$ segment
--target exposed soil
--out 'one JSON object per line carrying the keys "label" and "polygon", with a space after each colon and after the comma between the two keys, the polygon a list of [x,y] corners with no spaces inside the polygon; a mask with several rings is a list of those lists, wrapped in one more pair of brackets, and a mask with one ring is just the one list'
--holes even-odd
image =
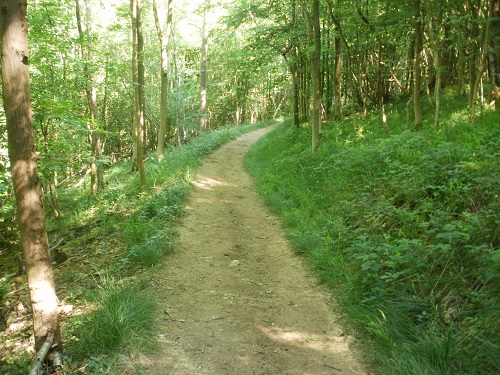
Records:
{"label": "exposed soil", "polygon": [[163,269],[156,275],[152,286],[159,305],[158,319],[160,327],[157,338],[157,353],[139,360],[141,369],[145,374],[215,374],[368,374],[369,370],[361,361],[353,340],[337,322],[340,316],[332,310],[331,294],[320,285],[302,260],[292,252],[277,218],[269,212],[244,169],[242,159],[248,148],[270,128],[249,133],[224,146],[207,158],[200,169],[195,182],[196,188],[189,201],[175,252],[166,258]]}

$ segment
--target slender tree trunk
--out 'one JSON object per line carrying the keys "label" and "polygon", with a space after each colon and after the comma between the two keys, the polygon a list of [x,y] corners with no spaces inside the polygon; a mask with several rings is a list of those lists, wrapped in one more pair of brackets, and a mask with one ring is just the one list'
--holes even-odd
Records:
{"label": "slender tree trunk", "polygon": [[207,87],[207,66],[208,44],[208,34],[207,19],[206,19],[208,8],[210,5],[210,0],[205,0],[204,7],[203,15],[202,34],[202,41],[200,63],[200,83],[199,92],[200,120],[200,126],[202,129],[207,127]]}
{"label": "slender tree trunk", "polygon": [[0,13],[1,25],[2,65],[2,91],[7,123],[8,143],[13,183],[17,206],[22,246],[23,250],[33,315],[35,347],[38,350],[50,334],[54,334],[54,340],[49,355],[53,355],[60,347],[61,337],[58,316],[58,303],[55,291],[53,274],[48,247],[44,210],[41,197],[41,192],[37,170],[37,158],[33,131],[29,81],[27,26],[27,2],[19,0],[2,0]]}
{"label": "slender tree trunk", "polygon": [[299,97],[300,93],[298,72],[297,59],[296,47],[292,45],[291,49],[293,50],[292,58],[292,62],[284,55],[285,60],[287,60],[290,70],[292,76],[293,90],[293,122],[295,127],[299,127],[300,123],[299,110],[300,105],[299,103],[300,99]]}
{"label": "slender tree trunk", "polygon": [[[335,36],[334,41],[334,60],[335,58],[334,65],[334,118],[338,120],[342,119],[342,100],[341,95],[342,73],[342,52],[340,32],[338,25],[335,25],[334,32]],[[340,0],[338,0],[338,5],[340,8]],[[331,10],[332,14],[333,16],[333,10]],[[337,21],[340,22],[340,20]]]}
{"label": "slender tree trunk", "polygon": [[421,97],[421,65],[422,43],[422,23],[421,19],[420,0],[413,0],[414,19],[415,39],[415,49],[414,72],[414,90],[413,97],[414,105],[415,127],[416,130],[420,130],[422,127]]}
{"label": "slender tree trunk", "polygon": [[319,14],[319,0],[312,0],[312,17],[311,19],[307,6],[307,2],[302,2],[303,6],[304,16],[306,20],[307,28],[309,39],[314,48],[311,58],[312,62],[311,67],[311,74],[313,82],[313,97],[312,120],[312,124],[311,128],[312,132],[312,150],[315,150],[319,143],[319,137],[321,118],[321,84],[320,67],[321,45]]}
{"label": "slender tree trunk", "polygon": [[76,15],[80,41],[81,53],[85,66],[84,70],[87,82],[85,88],[90,116],[90,123],[89,128],[91,131],[90,139],[91,147],[91,156],[92,160],[90,165],[91,173],[91,194],[95,194],[99,190],[104,188],[103,166],[99,161],[102,155],[101,140],[101,135],[100,130],[96,129],[99,118],[99,114],[97,102],[97,91],[93,79],[90,67],[92,63],[92,22],[91,7],[89,0],[85,0],[86,16],[86,31],[84,32],[82,26],[80,4],[78,0],[76,2]]}
{"label": "slender tree trunk", "polygon": [[142,30],[142,5],[141,0],[131,0],[133,43],[132,64],[133,64],[134,102],[134,128],[137,156],[135,162],[140,175],[141,186],[145,186],[145,177],[143,151],[144,133],[143,131],[144,127],[144,66],[143,62],[144,56],[144,44]]}
{"label": "slender tree trunk", "polygon": [[491,0],[490,8],[491,14],[491,49],[490,60],[492,80],[492,97],[495,101],[495,106],[496,112],[500,113],[500,0]]}
{"label": "slender tree trunk", "polygon": [[137,0],[131,0],[132,33],[132,75],[133,97],[133,114],[132,118],[133,124],[133,129],[132,133],[133,141],[133,146],[132,163],[131,172],[138,172],[138,152],[137,148],[138,144],[138,131],[140,114],[139,111],[138,82],[138,49],[137,26]]}
{"label": "slender tree trunk", "polygon": [[319,142],[319,135],[321,128],[321,113],[322,101],[321,78],[320,66],[321,50],[321,38],[319,0],[313,0],[312,6],[313,20],[313,29],[314,51],[312,67],[313,87],[314,92],[313,97],[313,116],[312,139],[312,149],[314,150],[317,146]]}
{"label": "slender tree trunk", "polygon": [[[291,42],[292,60],[289,64],[292,76],[293,88],[293,118],[294,126],[298,128],[300,124],[300,116],[299,112],[300,102],[299,96],[300,94],[299,77],[298,64],[298,59],[297,48],[294,41],[292,39]],[[292,26],[293,28],[297,27],[297,0],[292,0],[292,10],[291,8],[292,16]]]}
{"label": "slender tree trunk", "polygon": [[472,90],[471,113],[471,122],[475,124],[476,114],[476,99],[478,95],[479,85],[481,81],[481,78],[484,73],[486,69],[486,61],[487,53],[490,43],[490,26],[491,14],[488,8],[487,14],[487,18],[483,36],[483,42],[481,48],[479,59],[479,66],[477,70],[477,75],[475,79],[474,86],[471,90]]}
{"label": "slender tree trunk", "polygon": [[435,32],[433,18],[429,4],[429,0],[425,0],[425,4],[429,20],[429,35],[433,52],[433,56],[435,71],[435,85],[434,89],[435,111],[435,117],[434,121],[435,129],[438,130],[439,126],[440,109],[441,105],[440,99],[442,82],[441,61],[441,48],[440,35],[443,31],[442,22],[444,4],[442,0],[438,4],[436,24],[437,32]]}
{"label": "slender tree trunk", "polygon": [[158,161],[161,161],[164,157],[165,138],[168,131],[168,116],[168,63],[169,54],[168,49],[172,25],[172,16],[173,8],[172,6],[173,0],[167,0],[167,13],[166,32],[163,34],[158,12],[157,0],[153,0],[153,5],[154,15],[157,32],[161,47],[161,82],[160,105],[160,124],[158,133],[157,156]]}

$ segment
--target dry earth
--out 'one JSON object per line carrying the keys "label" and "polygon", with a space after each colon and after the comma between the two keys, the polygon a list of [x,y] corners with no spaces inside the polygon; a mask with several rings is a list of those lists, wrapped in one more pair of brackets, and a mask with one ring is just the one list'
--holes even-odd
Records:
{"label": "dry earth", "polygon": [[242,158],[251,145],[269,129],[262,129],[245,135],[221,148],[206,159],[194,183],[196,188],[189,201],[174,254],[168,256],[161,271],[155,277],[152,287],[160,307],[158,314],[159,326],[157,352],[139,361],[142,374],[215,374],[369,374],[354,346],[354,341],[337,322],[340,318],[332,309],[331,294],[320,285],[299,257],[294,255],[288,244],[278,219],[268,211],[243,166]]}

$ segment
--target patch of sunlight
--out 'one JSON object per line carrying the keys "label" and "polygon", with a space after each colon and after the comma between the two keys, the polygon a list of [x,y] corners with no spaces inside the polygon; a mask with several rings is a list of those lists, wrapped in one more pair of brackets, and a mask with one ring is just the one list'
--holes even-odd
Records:
{"label": "patch of sunlight", "polygon": [[289,345],[301,348],[315,350],[321,352],[338,354],[349,350],[349,340],[344,336],[339,336],[320,334],[315,334],[310,332],[296,331],[275,326],[267,327],[257,326],[258,330],[267,337],[273,341],[283,344]]}
{"label": "patch of sunlight", "polygon": [[364,136],[364,128],[361,126],[356,129],[356,134],[358,138],[364,138],[365,134]]}
{"label": "patch of sunlight", "polygon": [[201,175],[199,179],[192,182],[193,185],[198,188],[208,190],[212,190],[213,187],[220,186],[227,186],[238,187],[238,185],[233,184],[229,183],[219,180],[207,177],[202,176]]}
{"label": "patch of sunlight", "polygon": [[463,108],[465,109],[458,110],[452,113],[449,119],[450,124],[452,127],[458,124],[460,124],[469,123],[470,109],[468,108]]}

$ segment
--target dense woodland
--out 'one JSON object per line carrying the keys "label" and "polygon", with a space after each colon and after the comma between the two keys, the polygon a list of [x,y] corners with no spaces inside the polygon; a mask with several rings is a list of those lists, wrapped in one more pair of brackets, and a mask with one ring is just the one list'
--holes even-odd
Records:
{"label": "dense woodland", "polygon": [[[237,133],[227,135],[237,125],[287,119],[281,127],[281,154],[272,154],[257,169],[277,177],[288,153],[297,185],[313,202],[287,192],[267,181],[262,189],[281,193],[276,211],[312,210],[305,216],[326,231],[291,226],[291,238],[300,230],[311,235],[303,240],[318,247],[312,258],[322,273],[336,269],[332,248],[351,249],[342,257],[346,268],[358,268],[365,276],[350,286],[360,292],[353,297],[376,312],[371,320],[360,318],[356,322],[368,334],[397,346],[405,345],[387,338],[398,334],[381,327],[389,314],[380,307],[402,296],[413,301],[396,314],[406,314],[427,332],[426,340],[415,334],[422,343],[439,342],[442,358],[418,372],[407,363],[393,373],[490,373],[498,372],[498,312],[495,301],[498,290],[499,203],[498,148],[497,136],[500,119],[500,0],[364,0],[187,1],[179,0],[33,0],[27,6],[31,119],[38,158],[38,177],[47,218],[48,240],[44,248],[62,263],[68,259],[63,247],[77,237],[84,238],[77,248],[92,240],[107,238],[100,226],[114,227],[123,243],[130,243],[125,259],[112,266],[105,260],[108,273],[132,272],[130,262],[155,263],[142,257],[155,240],[170,242],[171,228],[159,234],[152,229],[158,210],[149,199],[158,186],[170,186],[160,199],[172,223],[182,214],[182,202],[187,195],[186,176],[204,154]],[[22,270],[20,237],[12,171],[12,146],[8,143],[9,94],[3,74],[4,105],[0,113],[0,302],[0,327],[6,330],[15,311],[12,300],[13,278]],[[322,197],[319,181],[335,186],[337,164],[349,165],[351,173],[363,201],[342,195],[348,206],[336,209],[332,201],[314,202]],[[21,366],[11,347],[0,349],[0,358],[8,366]],[[346,150],[374,139],[369,152],[349,157]],[[86,355],[72,345],[74,365],[83,363]],[[417,178],[413,171],[429,165],[428,180]],[[337,229],[334,212],[353,238]],[[402,290],[383,289],[388,282],[403,284]],[[145,218],[151,221],[151,227],[132,228]],[[71,279],[56,272],[56,286]],[[98,272],[87,261],[81,268],[99,276]],[[36,337],[38,349],[47,338],[47,331]],[[468,152],[446,153],[461,144]],[[390,168],[379,175],[375,161]],[[69,254],[81,263],[88,255]],[[128,221],[122,229],[115,226],[126,216]],[[95,371],[105,365],[92,358]],[[408,272],[413,264],[422,278]],[[349,179],[347,170],[338,170],[339,175]],[[446,137],[461,128],[455,140]],[[330,199],[335,200],[335,189],[329,188]],[[1,35],[7,35],[4,16]],[[3,0],[2,10],[14,2]],[[65,323],[69,331],[79,324]],[[362,230],[367,223],[373,226],[371,230]],[[408,167],[417,160],[421,167]],[[167,172],[176,177],[166,181]]]}

